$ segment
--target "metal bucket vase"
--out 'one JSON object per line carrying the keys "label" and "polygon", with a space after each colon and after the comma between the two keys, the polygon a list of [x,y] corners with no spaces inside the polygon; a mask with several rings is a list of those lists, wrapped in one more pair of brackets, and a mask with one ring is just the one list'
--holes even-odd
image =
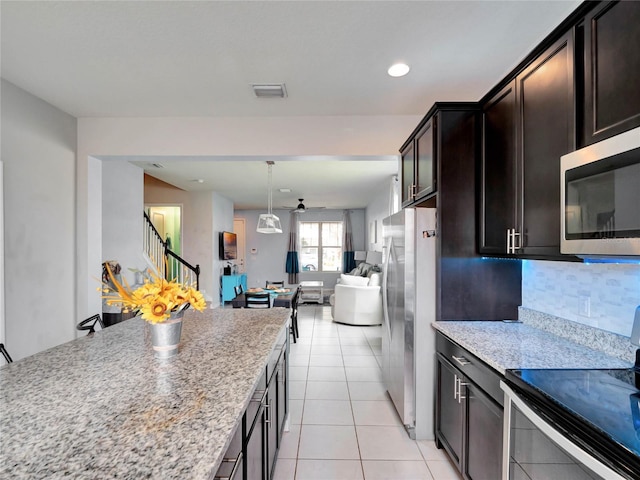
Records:
{"label": "metal bucket vase", "polygon": [[176,313],[172,313],[169,319],[162,323],[150,324],[151,332],[151,340],[155,356],[161,358],[166,358],[171,357],[177,354],[180,341],[184,311]]}

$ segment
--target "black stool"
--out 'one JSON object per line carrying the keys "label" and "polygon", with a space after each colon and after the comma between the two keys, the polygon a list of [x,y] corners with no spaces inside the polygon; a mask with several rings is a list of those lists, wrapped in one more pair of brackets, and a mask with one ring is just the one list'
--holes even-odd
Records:
{"label": "black stool", "polygon": [[103,330],[105,327],[99,314],[96,314],[84,320],[77,324],[76,329],[81,331],[88,330],[88,334],[95,333],[95,327],[98,323]]}
{"label": "black stool", "polygon": [[12,363],[13,361],[11,357],[5,347],[3,343],[0,343],[0,351],[4,357],[7,362],[8,363]]}

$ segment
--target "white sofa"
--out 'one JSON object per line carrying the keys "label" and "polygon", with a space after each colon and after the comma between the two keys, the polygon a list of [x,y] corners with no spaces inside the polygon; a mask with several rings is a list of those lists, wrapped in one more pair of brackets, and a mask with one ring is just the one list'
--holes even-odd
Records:
{"label": "white sofa", "polygon": [[332,315],[334,322],[353,325],[381,325],[383,317],[381,287],[381,280],[382,274],[378,272],[370,272],[366,277],[342,274],[338,282],[335,286],[335,292],[330,298]]}

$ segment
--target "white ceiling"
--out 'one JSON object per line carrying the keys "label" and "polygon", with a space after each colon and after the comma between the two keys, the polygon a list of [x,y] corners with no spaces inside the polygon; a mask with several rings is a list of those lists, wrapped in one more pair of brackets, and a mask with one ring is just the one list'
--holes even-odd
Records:
{"label": "white ceiling", "polygon": [[[577,0],[560,1],[142,1],[1,1],[1,77],[77,117],[240,117],[355,115],[423,115],[435,101],[477,101],[581,2]],[[240,208],[252,208],[244,199],[252,192],[266,190],[266,167],[263,160],[252,157],[222,164],[184,159],[174,169],[175,158],[160,161],[167,167],[159,178],[190,190],[198,186],[189,179],[214,177],[223,169],[226,175],[224,192]],[[351,177],[354,162],[336,158],[330,165],[308,160],[298,164],[291,157],[274,166],[274,187],[280,174],[283,183],[289,183],[284,170],[298,167],[310,183],[296,193],[310,199],[316,192],[327,192],[319,200],[329,201],[328,193],[353,207],[361,196],[360,185],[341,187],[338,179]],[[284,83],[290,95],[285,100],[258,99],[253,96],[251,83]],[[371,167],[371,176],[357,180],[365,192],[381,182],[396,165],[386,156]],[[385,70],[396,61],[406,61],[412,68],[406,77],[390,78]],[[356,165],[359,175],[364,171],[362,162]]]}

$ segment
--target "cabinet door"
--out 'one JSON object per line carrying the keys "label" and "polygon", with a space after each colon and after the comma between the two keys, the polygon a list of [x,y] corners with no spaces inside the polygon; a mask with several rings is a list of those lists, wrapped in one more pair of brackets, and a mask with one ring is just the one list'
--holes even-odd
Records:
{"label": "cabinet door", "polygon": [[266,478],[270,479],[273,473],[277,451],[278,443],[278,433],[277,402],[278,401],[277,388],[278,382],[275,373],[269,384],[267,398],[267,402],[265,406],[265,418],[266,460]]}
{"label": "cabinet door", "polygon": [[516,253],[531,255],[560,256],[560,157],[575,150],[573,61],[573,43],[571,34],[567,34],[552,46],[516,78],[519,103],[519,126],[518,130],[519,162],[517,201],[520,220],[516,228],[521,237],[515,239],[516,246],[520,246]]}
{"label": "cabinet door", "polygon": [[282,354],[280,361],[277,368],[277,417],[278,439],[278,446],[280,446],[282,433],[284,429],[287,411],[287,400],[288,394],[287,389],[288,385],[287,378],[287,350],[285,349]]}
{"label": "cabinet door", "polygon": [[640,2],[631,1],[608,2],[585,18],[584,25],[584,100],[585,107],[583,124],[584,146],[617,134],[640,125],[640,89],[638,85],[640,78]]}
{"label": "cabinet door", "polygon": [[403,207],[408,205],[414,200],[414,189],[415,179],[414,175],[415,155],[414,143],[412,140],[405,149],[401,153],[401,162],[402,190],[401,194],[402,204]]}
{"label": "cabinet door", "polygon": [[466,387],[465,399],[466,405],[466,419],[464,477],[470,480],[485,480],[502,478],[502,433],[503,413],[502,408],[486,395],[477,387],[470,383]]}
{"label": "cabinet door", "polygon": [[435,149],[436,145],[435,140],[435,132],[436,126],[435,117],[427,122],[416,136],[415,143],[415,176],[416,180],[415,191],[415,200],[425,197],[435,192],[436,154]]}
{"label": "cabinet door", "polygon": [[437,365],[437,386],[436,409],[436,432],[437,438],[445,447],[454,462],[460,471],[461,467],[463,436],[463,425],[464,415],[463,404],[459,402],[455,393],[459,388],[457,383],[462,377],[459,371],[438,356]]}
{"label": "cabinet door", "polygon": [[480,253],[497,254],[505,254],[507,245],[506,239],[507,229],[515,228],[516,160],[516,105],[515,82],[512,82],[483,106],[483,133],[481,183]]}
{"label": "cabinet door", "polygon": [[[265,480],[265,476],[264,462],[265,458],[264,437],[264,408],[261,403],[255,422],[252,429],[250,423],[247,429],[251,428],[249,434],[245,440],[245,467],[247,480]],[[247,421],[250,422],[249,418]]]}

